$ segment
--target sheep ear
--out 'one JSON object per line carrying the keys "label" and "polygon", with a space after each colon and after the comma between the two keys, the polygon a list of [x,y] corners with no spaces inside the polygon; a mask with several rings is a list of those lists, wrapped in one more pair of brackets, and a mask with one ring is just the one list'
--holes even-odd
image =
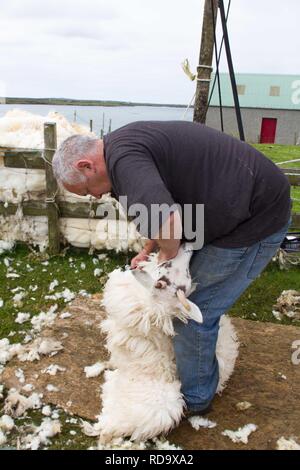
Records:
{"label": "sheep ear", "polygon": [[203,317],[201,311],[198,306],[194,303],[187,299],[187,301],[190,306],[190,310],[188,313],[188,317],[193,320],[199,323],[203,323]]}
{"label": "sheep ear", "polygon": [[144,287],[148,289],[152,289],[154,285],[154,282],[151,276],[146,272],[139,269],[135,269],[131,271],[131,272],[137,281],[141,283]]}

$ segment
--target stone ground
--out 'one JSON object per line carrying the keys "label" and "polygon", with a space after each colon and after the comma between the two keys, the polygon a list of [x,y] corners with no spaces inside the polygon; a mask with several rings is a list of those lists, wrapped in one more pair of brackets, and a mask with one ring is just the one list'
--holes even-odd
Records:
{"label": "stone ground", "polygon": [[[253,322],[240,319],[234,319],[240,342],[240,353],[233,376],[222,396],[217,396],[213,405],[213,411],[208,415],[209,419],[217,423],[217,428],[195,431],[188,422],[184,421],[168,435],[168,440],[185,449],[275,449],[277,440],[282,436],[300,441],[300,367],[291,363],[292,343],[296,340],[300,340],[300,328],[267,323]],[[23,369],[27,383],[35,384],[36,390],[44,394],[44,402],[57,405],[70,413],[92,420],[99,414],[101,407],[99,395],[102,377],[86,379],[83,367],[108,359],[104,344],[104,338],[98,326],[105,314],[99,305],[99,296],[91,299],[77,298],[65,309],[73,315],[65,319],[58,318],[53,326],[43,331],[41,336],[50,336],[62,341],[64,350],[52,358],[46,357],[34,363],[21,363],[17,360],[12,360],[3,373],[3,383],[9,388],[14,387],[19,389],[20,385],[14,373],[18,367]],[[220,433],[226,429],[235,430],[249,423],[255,423],[259,429],[251,435],[248,444],[235,444],[228,438]],[[66,372],[51,376],[39,372],[51,364],[57,364],[67,368]],[[253,406],[245,411],[237,411],[236,404],[242,401],[249,401]],[[56,392],[47,392],[46,387],[50,382],[60,390]]]}

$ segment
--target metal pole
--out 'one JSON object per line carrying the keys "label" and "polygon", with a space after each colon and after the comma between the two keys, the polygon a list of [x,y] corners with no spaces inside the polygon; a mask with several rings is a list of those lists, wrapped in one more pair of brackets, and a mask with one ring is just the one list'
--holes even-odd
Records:
{"label": "metal pole", "polygon": [[[222,100],[221,83],[219,69],[219,59],[218,55],[217,44],[215,20],[214,15],[213,16],[214,37],[215,58],[216,62],[216,74],[218,86],[219,100],[220,117],[221,129],[223,133],[224,131],[224,124],[223,111]],[[211,0],[212,8],[213,6],[213,0]]]}
{"label": "metal pole", "polygon": [[243,126],[240,106],[234,70],[229,40],[225,13],[224,4],[223,0],[219,0],[219,4],[221,20],[222,24],[224,38],[224,42],[226,51],[228,65],[231,82],[234,100],[237,120],[240,138],[243,141],[245,141],[245,138]]}

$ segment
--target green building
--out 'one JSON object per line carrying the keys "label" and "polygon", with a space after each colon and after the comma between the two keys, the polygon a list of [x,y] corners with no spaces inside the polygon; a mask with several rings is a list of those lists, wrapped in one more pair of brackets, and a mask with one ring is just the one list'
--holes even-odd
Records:
{"label": "green building", "polygon": [[[236,78],[239,98],[246,138],[249,143],[274,143],[291,145],[300,144],[300,75],[243,74],[236,74]],[[229,74],[220,74],[225,133],[238,136],[238,130]],[[221,130],[218,87],[216,83],[207,117],[207,125]]]}

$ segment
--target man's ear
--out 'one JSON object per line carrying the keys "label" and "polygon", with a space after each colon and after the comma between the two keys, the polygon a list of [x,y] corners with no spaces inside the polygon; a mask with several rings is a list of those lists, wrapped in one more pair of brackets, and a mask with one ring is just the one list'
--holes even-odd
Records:
{"label": "man's ear", "polygon": [[82,160],[78,160],[75,164],[75,166],[78,170],[82,171],[86,169],[91,170],[93,167],[93,162],[91,160],[87,159],[80,159]]}

